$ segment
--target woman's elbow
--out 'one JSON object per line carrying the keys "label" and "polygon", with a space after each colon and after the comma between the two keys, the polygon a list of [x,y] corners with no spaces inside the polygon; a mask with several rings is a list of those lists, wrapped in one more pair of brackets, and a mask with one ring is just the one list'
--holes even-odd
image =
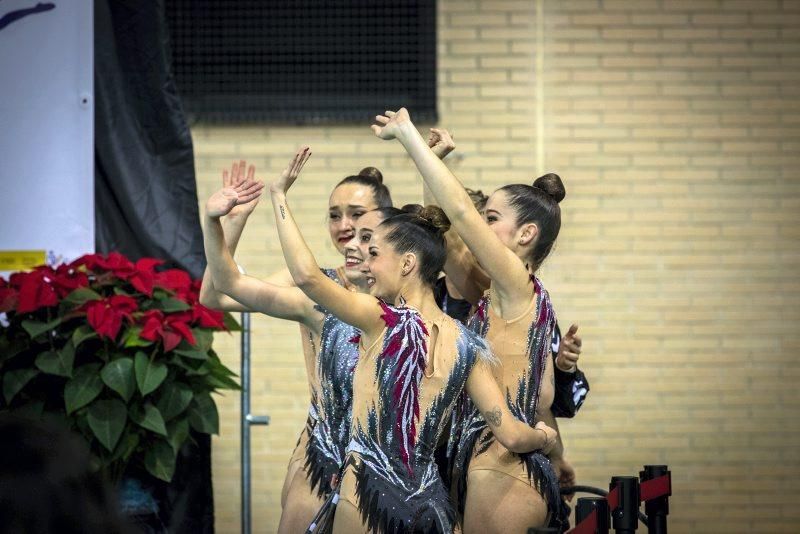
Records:
{"label": "woman's elbow", "polygon": [[501,444],[510,451],[514,453],[520,454],[529,452],[535,449],[536,447],[532,445],[531,440],[528,435],[531,430],[528,426],[523,423],[519,422],[510,431],[506,432],[502,439],[498,438]]}
{"label": "woman's elbow", "polygon": [[292,277],[296,286],[306,293],[314,288],[318,284],[321,273],[317,270],[315,271],[303,270],[292,273]]}
{"label": "woman's elbow", "polygon": [[203,306],[207,308],[214,309],[217,304],[216,300],[211,295],[209,291],[203,291],[202,288],[199,297],[199,303]]}

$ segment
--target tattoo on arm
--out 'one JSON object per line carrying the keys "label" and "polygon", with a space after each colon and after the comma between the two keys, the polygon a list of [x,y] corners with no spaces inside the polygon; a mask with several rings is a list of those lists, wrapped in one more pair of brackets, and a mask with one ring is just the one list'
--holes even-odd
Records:
{"label": "tattoo on arm", "polygon": [[485,419],[491,426],[496,427],[501,426],[502,420],[502,413],[499,407],[495,407],[489,411],[482,413]]}
{"label": "tattoo on arm", "polygon": [[550,379],[551,385],[555,385],[555,382],[554,375],[553,373],[550,377]]}
{"label": "tattoo on arm", "polygon": [[285,210],[283,205],[280,205],[279,208],[280,208],[280,212],[282,220],[285,219]]}

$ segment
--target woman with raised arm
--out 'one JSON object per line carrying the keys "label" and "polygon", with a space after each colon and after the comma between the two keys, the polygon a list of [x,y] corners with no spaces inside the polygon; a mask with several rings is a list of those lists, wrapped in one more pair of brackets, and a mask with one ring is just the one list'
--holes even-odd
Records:
{"label": "woman with raised arm", "polygon": [[[448,256],[444,269],[446,276],[441,277],[435,291],[440,307],[450,315],[460,320],[468,312],[471,306],[476,306],[492,281],[478,265],[474,256],[454,229],[446,234]],[[562,336],[558,323],[556,323],[552,341],[552,352],[555,362],[555,393],[552,410],[556,417],[574,417],[584,401],[589,390],[589,384],[584,374],[577,366],[582,344],[581,338],[577,333],[578,325],[572,324],[566,334]],[[452,136],[448,130],[443,128],[431,128],[428,144],[434,154],[440,159],[455,150],[456,146]],[[465,188],[468,196],[479,213],[483,216],[488,198],[482,191]],[[423,181],[423,195],[425,204],[435,204],[436,200]],[[574,474],[569,466],[564,466],[569,473],[561,478],[564,485],[574,485]],[[555,179],[556,175],[550,174],[539,178],[543,181]]]}
{"label": "woman with raised arm", "polygon": [[[344,265],[334,269],[328,268],[324,269],[325,274],[345,287],[354,288],[348,281],[349,276],[361,277],[359,269],[362,258],[345,255],[344,244],[354,236],[354,223],[367,211],[380,207],[388,207],[392,205],[390,193],[379,170],[373,167],[366,167],[356,175],[346,177],[337,184],[329,197],[328,218],[328,230],[331,240],[338,252],[346,256]],[[319,332],[309,329],[300,321],[301,340],[310,394],[309,412],[290,459],[281,494],[281,506],[285,508],[288,495],[292,492],[305,494],[308,486],[306,476],[296,476],[307,460],[308,443],[317,421],[318,401],[323,398],[319,394],[319,378],[316,373],[320,343]],[[230,255],[234,254],[246,222],[258,203],[257,197],[249,202],[236,205],[221,219],[223,232]],[[242,301],[238,301],[215,288],[209,270],[205,270],[200,293],[200,303],[212,308],[228,311],[254,311]],[[234,187],[244,182],[254,180],[255,167],[243,161],[233,164],[230,172],[223,170],[223,187]],[[288,270],[284,269],[264,279],[265,281],[283,287],[295,287]],[[289,511],[287,518],[295,515]]]}
{"label": "woman with raised arm", "polygon": [[[493,192],[486,204],[484,221],[457,178],[433,154],[412,123],[406,109],[376,117],[373,132],[382,139],[398,139],[414,161],[430,191],[491,281],[491,286],[481,301],[471,323],[472,328],[489,342],[501,364],[493,369],[494,378],[503,391],[509,409],[519,418],[531,424],[540,419],[555,427],[551,406],[554,394],[554,374],[551,353],[555,316],[547,292],[534,274],[549,253],[560,229],[560,213],[558,202],[566,195],[560,179],[548,180],[536,186],[510,185]],[[549,515],[559,512],[560,502],[557,478],[552,465],[563,462],[563,448],[559,440],[549,459],[540,451],[520,454],[507,448],[497,439],[490,422],[473,409],[468,412],[460,438],[457,462],[463,466],[461,496],[464,509],[463,532],[525,532],[530,527],[546,525]]]}
{"label": "woman with raised arm", "polygon": [[[257,203],[259,192],[252,170],[247,179],[224,182],[227,186],[212,196],[206,203],[205,246],[208,263],[206,281],[214,284],[215,290],[250,310],[271,316],[296,321],[306,328],[319,351],[314,351],[310,376],[314,377],[313,403],[314,424],[309,426],[296,451],[296,457],[290,465],[290,476],[279,525],[279,532],[293,533],[305,529],[331,491],[344,460],[344,452],[349,439],[352,392],[352,371],[358,354],[357,347],[350,341],[356,333],[355,329],[319,307],[296,287],[282,287],[241,274],[234,263],[219,218],[238,208]],[[343,271],[326,270],[323,275],[351,290],[367,291],[365,276],[358,267],[362,258],[359,249],[346,250],[348,268]],[[290,168],[284,172],[299,172],[300,168]]]}
{"label": "woman with raised arm", "polygon": [[[427,216],[405,214],[385,219],[370,237],[368,262],[371,296],[347,291],[321,273],[292,216],[285,195],[297,176],[295,172],[284,173],[270,188],[278,232],[287,265],[298,287],[319,305],[362,332],[358,340],[359,358],[353,376],[353,408],[350,445],[339,489],[333,532],[452,532],[454,515],[433,459],[433,449],[463,388],[485,416],[496,438],[511,450],[520,451],[549,448],[556,440],[555,431],[541,422],[534,428],[519,422],[510,413],[485,361],[490,356],[483,341],[440,311],[431,290],[446,257],[442,233]],[[302,167],[311,152],[307,148],[296,155],[293,168]]]}

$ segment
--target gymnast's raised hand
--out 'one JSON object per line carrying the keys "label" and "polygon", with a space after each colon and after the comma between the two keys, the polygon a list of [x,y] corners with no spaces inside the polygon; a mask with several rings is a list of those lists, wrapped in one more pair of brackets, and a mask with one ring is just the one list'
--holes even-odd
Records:
{"label": "gymnast's raised hand", "polygon": [[260,181],[254,181],[250,175],[248,178],[235,184],[231,183],[214,193],[208,200],[206,204],[206,212],[209,217],[214,218],[218,218],[228,214],[231,210],[237,206],[242,206],[254,201],[261,195],[264,187],[264,183]]}
{"label": "gymnast's raised hand", "polygon": [[297,151],[292,161],[284,170],[278,178],[270,186],[270,191],[275,192],[286,193],[297,179],[303,167],[310,157],[312,153],[310,147],[304,146]]}

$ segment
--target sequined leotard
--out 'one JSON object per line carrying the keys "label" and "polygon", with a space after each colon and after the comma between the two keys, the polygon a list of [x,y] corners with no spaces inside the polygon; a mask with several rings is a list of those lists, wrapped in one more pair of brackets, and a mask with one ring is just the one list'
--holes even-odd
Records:
{"label": "sequined leotard", "polygon": [[[505,394],[509,409],[518,419],[532,426],[536,421],[536,413],[540,403],[549,407],[553,399],[554,388],[547,388],[547,398],[542,398],[542,386],[549,361],[552,366],[551,347],[556,320],[548,294],[538,279],[533,278],[534,295],[527,311],[518,318],[506,320],[494,313],[490,303],[491,289],[482,298],[469,324],[473,332],[485,338],[501,363],[492,370],[496,381]],[[465,501],[467,475],[469,471],[480,469],[499,471],[527,483],[536,488],[546,501],[551,512],[556,511],[560,502],[557,479],[547,457],[538,451],[522,454],[510,452],[495,440],[482,416],[468,398],[464,398],[461,410],[460,434],[457,438],[455,467],[458,480],[459,500],[462,505]]]}
{"label": "sequined leotard", "polygon": [[[363,522],[372,532],[452,532],[455,515],[433,458],[437,441],[450,421],[450,415],[476,362],[491,358],[484,342],[465,327],[443,314],[432,321],[424,321],[418,312],[412,308],[391,306],[381,303],[386,328],[384,336],[369,347],[360,346],[360,356],[355,372],[352,432],[339,497],[358,508]],[[434,347],[428,347],[430,339],[434,339]]]}
{"label": "sequined leotard", "polygon": [[311,485],[320,497],[325,497],[332,490],[331,483],[334,475],[338,475],[344,462],[346,448],[350,438],[350,433],[353,393],[353,373],[358,360],[358,347],[354,340],[358,333],[357,329],[343,322],[333,315],[318,307],[325,314],[320,341],[320,348],[317,369],[317,376],[319,384],[319,393],[316,404],[318,418],[312,430],[306,448],[305,467],[310,476]]}
{"label": "sequined leotard", "polygon": [[[330,477],[339,471],[343,457],[343,452],[349,439],[349,418],[352,392],[352,372],[357,356],[357,349],[347,341],[355,335],[355,329],[343,323],[317,306],[318,311],[324,314],[322,329],[318,341],[307,327],[300,325],[302,344],[311,400],[306,424],[299,437],[289,463],[289,472],[295,463],[302,462],[309,474],[312,487],[322,498],[330,491]],[[321,269],[326,276],[344,287],[348,287],[343,269]],[[321,428],[317,428],[321,419],[327,421]],[[340,431],[342,427],[348,429],[344,434]],[[341,373],[346,367],[350,373]],[[349,367],[344,362],[351,362]]]}

